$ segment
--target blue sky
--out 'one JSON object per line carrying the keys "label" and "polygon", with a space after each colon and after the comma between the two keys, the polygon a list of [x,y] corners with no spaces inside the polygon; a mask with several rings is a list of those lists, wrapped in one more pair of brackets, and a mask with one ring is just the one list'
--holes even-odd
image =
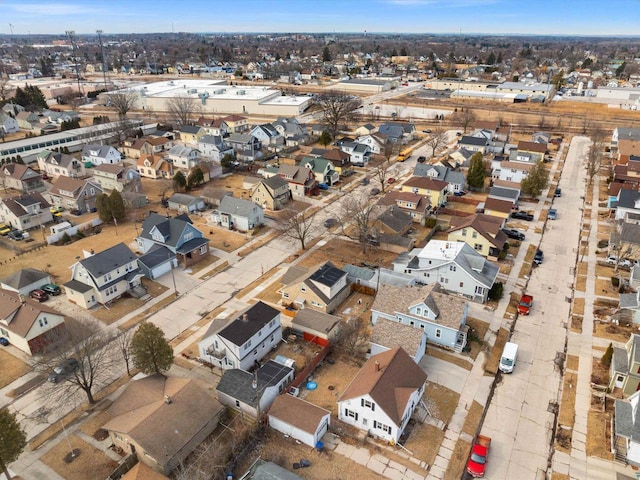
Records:
{"label": "blue sky", "polygon": [[172,0],[107,0],[100,2],[93,0],[0,0],[0,33],[9,34],[11,22],[15,34],[41,33],[64,34],[65,30],[74,30],[78,33],[93,33],[97,28],[107,33],[139,33],[176,31],[203,32],[367,32],[536,34],[591,35],[639,35],[640,0],[397,0],[188,0],[183,2]]}

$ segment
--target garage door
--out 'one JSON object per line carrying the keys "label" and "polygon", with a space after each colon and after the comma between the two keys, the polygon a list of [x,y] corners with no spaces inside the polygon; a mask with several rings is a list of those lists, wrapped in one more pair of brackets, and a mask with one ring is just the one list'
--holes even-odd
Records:
{"label": "garage door", "polygon": [[152,278],[155,279],[167,273],[171,270],[171,262],[167,261],[163,263],[154,267],[151,273],[152,273]]}

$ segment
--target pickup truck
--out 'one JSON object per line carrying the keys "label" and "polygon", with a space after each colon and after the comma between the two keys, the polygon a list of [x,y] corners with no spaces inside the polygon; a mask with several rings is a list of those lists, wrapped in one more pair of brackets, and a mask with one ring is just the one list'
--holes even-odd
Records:
{"label": "pickup truck", "polygon": [[471,476],[477,478],[484,477],[487,458],[491,442],[491,438],[482,435],[478,435],[472,448],[470,456],[467,463],[466,470]]}
{"label": "pickup truck", "polygon": [[522,315],[529,315],[533,300],[533,297],[530,295],[523,295],[518,305],[517,309],[519,314]]}

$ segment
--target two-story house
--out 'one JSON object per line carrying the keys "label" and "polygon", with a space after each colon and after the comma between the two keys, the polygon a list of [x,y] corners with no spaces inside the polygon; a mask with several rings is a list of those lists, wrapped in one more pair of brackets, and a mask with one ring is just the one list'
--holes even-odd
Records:
{"label": "two-story house", "polygon": [[366,145],[369,149],[372,154],[379,154],[383,153],[385,148],[386,140],[385,136],[381,134],[369,134],[365,135],[356,137],[356,138],[354,143]]}
{"label": "two-story house", "polygon": [[106,145],[89,144],[84,146],[82,152],[82,162],[89,162],[95,166],[106,164],[113,164],[121,162],[122,156],[120,152],[113,147]]}
{"label": "two-story house", "polygon": [[393,261],[394,271],[413,275],[418,283],[427,284],[439,282],[445,290],[459,294],[476,302],[485,303],[488,297],[488,293],[495,281],[499,272],[498,266],[483,257],[466,243],[437,240],[430,240],[424,248],[401,254]]}
{"label": "two-story house", "polygon": [[54,152],[48,150],[44,150],[37,155],[39,171],[53,177],[63,176],[68,177],[77,177],[83,175],[83,168],[81,162],[70,155],[62,153]]}
{"label": "two-story house", "polygon": [[179,132],[179,137],[182,142],[188,145],[198,145],[200,139],[207,133],[200,126],[196,125],[183,125]]}
{"label": "two-story house", "polygon": [[331,313],[349,296],[350,292],[347,273],[337,268],[331,262],[327,262],[316,269],[308,269],[300,267],[291,267],[282,278],[283,285],[281,292],[283,304],[292,304],[299,308],[311,308],[326,313]]}
{"label": "two-story house", "polygon": [[226,140],[227,144],[234,150],[238,159],[249,161],[252,161],[256,159],[261,151],[262,147],[262,142],[257,138],[249,134],[233,133]]}
{"label": "two-story house", "polygon": [[234,153],[233,147],[230,146],[225,143],[223,137],[212,135],[204,135],[199,140],[198,147],[203,157],[211,159],[219,163],[226,154],[233,155]]}
{"label": "two-story house", "polygon": [[429,203],[434,207],[442,206],[446,203],[448,194],[448,184],[447,182],[430,177],[410,177],[401,187],[401,192],[410,192],[416,194],[427,196],[429,199]]}
{"label": "two-story house", "polygon": [[9,134],[14,133],[19,131],[19,125],[17,120],[12,116],[8,114],[3,111],[0,111],[0,133]]}
{"label": "two-story house", "polygon": [[373,304],[371,322],[375,325],[380,318],[385,319],[424,331],[429,342],[457,352],[462,352],[467,342],[467,328],[466,321],[469,307],[468,302],[456,296],[447,294],[437,281],[426,286],[416,286],[409,288],[402,286],[380,285]]}
{"label": "two-story house", "polygon": [[262,170],[262,175],[266,178],[276,175],[281,176],[289,185],[291,193],[294,198],[303,198],[310,195],[312,190],[316,187],[317,183],[315,179],[315,176],[311,170],[307,168],[292,165],[280,164],[280,167],[268,167]]}
{"label": "two-story house", "polygon": [[137,183],[140,188],[140,175],[137,170],[132,167],[126,166],[122,163],[116,164],[102,164],[93,169],[93,181],[99,185],[104,192],[109,192],[116,190],[120,192],[124,191],[127,186]]}
{"label": "two-story house", "polygon": [[218,209],[214,210],[211,215],[211,221],[224,228],[246,232],[264,224],[264,217],[263,208],[259,206],[251,200],[247,200],[230,196],[226,196],[221,199]]}
{"label": "two-story house", "polygon": [[66,333],[65,318],[63,314],[43,304],[24,296],[17,292],[0,289],[0,335],[8,340],[10,344],[29,355],[41,353],[48,347],[66,339]]}
{"label": "two-story house", "polygon": [[338,400],[338,418],[344,422],[366,432],[370,435],[388,442],[398,442],[416,407],[422,399],[427,378],[426,374],[402,348],[397,347],[390,350],[371,356],[363,366]]}
{"label": "two-story house", "polygon": [[0,186],[5,189],[14,189],[24,193],[41,192],[45,190],[45,186],[40,174],[39,174],[29,167],[25,165],[14,163],[8,163],[0,166]]}
{"label": "two-story house", "polygon": [[174,174],[172,162],[165,160],[164,156],[160,155],[146,155],[146,154],[139,157],[136,163],[137,170],[141,177],[156,179],[162,178],[164,179],[168,179],[172,178]]}
{"label": "two-story house", "polygon": [[99,304],[107,304],[121,297],[124,293],[134,291],[134,289],[141,289],[141,279],[143,275],[139,268],[137,256],[122,242],[97,254],[92,254],[85,251],[85,258],[76,262],[71,267],[72,272],[70,281],[64,284],[64,288],[69,301],[87,309],[91,308]]}
{"label": "two-story house", "polygon": [[415,132],[415,126],[413,123],[401,122],[387,122],[379,126],[378,133],[385,135],[389,142],[395,144],[405,144],[413,140]]}
{"label": "two-story house", "polygon": [[492,176],[497,185],[517,188],[522,181],[534,167],[537,161],[543,161],[546,149],[546,145],[540,143],[519,141],[517,148],[511,149],[507,158],[496,155],[491,162]]}
{"label": "two-story house", "polygon": [[243,133],[249,130],[248,118],[240,115],[233,114],[228,116],[227,116],[220,119],[227,125],[228,133],[230,134],[239,133]]}
{"label": "two-story house", "polygon": [[174,145],[167,153],[165,158],[173,163],[173,167],[188,170],[198,165],[200,158],[200,151],[194,148],[182,145]]}
{"label": "two-story house", "polygon": [[362,143],[350,142],[342,143],[340,147],[343,152],[349,154],[351,164],[359,166],[364,166],[368,163],[370,158],[371,150],[369,145]]}
{"label": "two-story house", "polygon": [[464,242],[483,256],[492,260],[497,260],[499,255],[504,249],[507,242],[507,236],[502,230],[505,220],[491,215],[479,214],[466,217],[452,217],[450,230],[446,231],[448,235],[447,239],[452,242]]}
{"label": "two-story house", "polygon": [[255,366],[256,362],[260,362],[271,350],[279,344],[282,338],[281,319],[281,312],[260,301],[259,301],[242,312],[234,319],[222,326],[220,321],[214,320],[198,345],[199,356],[202,361],[226,370],[235,368],[247,371]]}
{"label": "two-story house", "polygon": [[121,148],[124,156],[133,159],[138,159],[142,156],[149,155],[156,155],[170,149],[173,145],[173,140],[165,137],[143,137],[141,138],[128,138],[123,142],[123,146]]}
{"label": "two-story house", "polygon": [[425,221],[432,207],[428,196],[406,191],[394,191],[387,192],[378,202],[378,205],[387,206],[394,205],[410,216],[413,222],[424,225]]}
{"label": "two-story house", "polygon": [[90,211],[96,207],[96,198],[103,193],[102,188],[96,183],[90,180],[85,180],[63,176],[60,176],[55,183],[50,191],[44,193],[43,195],[51,205],[60,206],[69,210],[78,210],[81,212],[86,212]]}
{"label": "two-story house", "polygon": [[229,134],[229,127],[223,119],[219,118],[217,119],[205,117],[200,117],[196,123],[199,126],[206,132],[206,135],[225,137]]}
{"label": "two-story house", "polygon": [[34,192],[34,193],[0,199],[0,221],[9,225],[15,229],[20,230],[28,230],[34,228],[38,228],[54,220],[49,209],[50,205],[40,193]]}
{"label": "two-story house", "polygon": [[331,186],[338,182],[340,178],[339,174],[331,161],[321,157],[320,158],[304,157],[301,162],[300,166],[310,169],[314,174],[317,183],[324,183]]}
{"label": "two-story house", "polygon": [[413,359],[415,363],[419,364],[426,354],[427,340],[427,335],[423,329],[415,328],[395,321],[387,320],[386,318],[378,317],[375,324],[371,328],[371,335],[369,340],[370,350],[370,355],[375,355],[389,350],[393,348],[400,347]]}
{"label": "two-story house", "polygon": [[341,177],[342,176],[352,171],[352,165],[350,160],[351,156],[347,153],[339,149],[332,149],[322,153],[321,157],[330,161],[333,163],[335,169]]}
{"label": "two-story house", "polygon": [[624,348],[613,347],[613,354],[610,366],[610,373],[609,388],[612,393],[621,392],[622,396],[626,397],[639,390],[640,390],[640,335],[632,333]]}
{"label": "two-story house", "polygon": [[250,135],[258,139],[263,145],[267,146],[284,145],[284,137],[282,137],[279,131],[271,124],[267,123],[267,124],[256,125],[250,132]]}
{"label": "two-story house", "polygon": [[613,432],[614,434],[612,441],[616,460],[636,468],[640,467],[640,437],[638,433],[640,430],[640,391],[636,391],[627,399],[615,400],[614,407]]}
{"label": "two-story house", "polygon": [[447,182],[447,194],[455,194],[463,191],[466,184],[466,179],[464,173],[457,171],[445,166],[439,165],[433,165],[422,163],[417,163],[414,169],[413,176],[416,177],[425,177],[432,178],[436,180]]}
{"label": "two-story house", "polygon": [[288,183],[278,175],[261,180],[252,185],[250,195],[253,202],[264,209],[275,210],[279,210],[285,206],[291,199],[291,191]]}
{"label": "two-story house", "polygon": [[460,139],[458,143],[458,147],[475,153],[479,152],[484,155],[487,151],[490,143],[490,141],[487,137],[483,135],[475,136],[469,135],[465,135]]}

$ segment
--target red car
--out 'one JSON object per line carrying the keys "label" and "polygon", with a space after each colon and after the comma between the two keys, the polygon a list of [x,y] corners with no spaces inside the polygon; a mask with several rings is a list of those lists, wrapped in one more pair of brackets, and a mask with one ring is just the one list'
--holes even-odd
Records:
{"label": "red car", "polygon": [[518,305],[517,309],[519,314],[522,315],[529,315],[533,300],[533,297],[530,295],[523,295]]}
{"label": "red car", "polygon": [[392,184],[396,182],[396,179],[392,177],[390,177],[387,181],[388,184]]}
{"label": "red car", "polygon": [[491,442],[491,438],[479,434],[471,450],[471,454],[468,460],[466,470],[471,476],[477,478],[484,477],[488,453]]}
{"label": "red car", "polygon": [[29,296],[33,299],[38,300],[38,302],[43,302],[47,300],[48,298],[48,294],[44,291],[40,289],[33,289],[29,294]]}

